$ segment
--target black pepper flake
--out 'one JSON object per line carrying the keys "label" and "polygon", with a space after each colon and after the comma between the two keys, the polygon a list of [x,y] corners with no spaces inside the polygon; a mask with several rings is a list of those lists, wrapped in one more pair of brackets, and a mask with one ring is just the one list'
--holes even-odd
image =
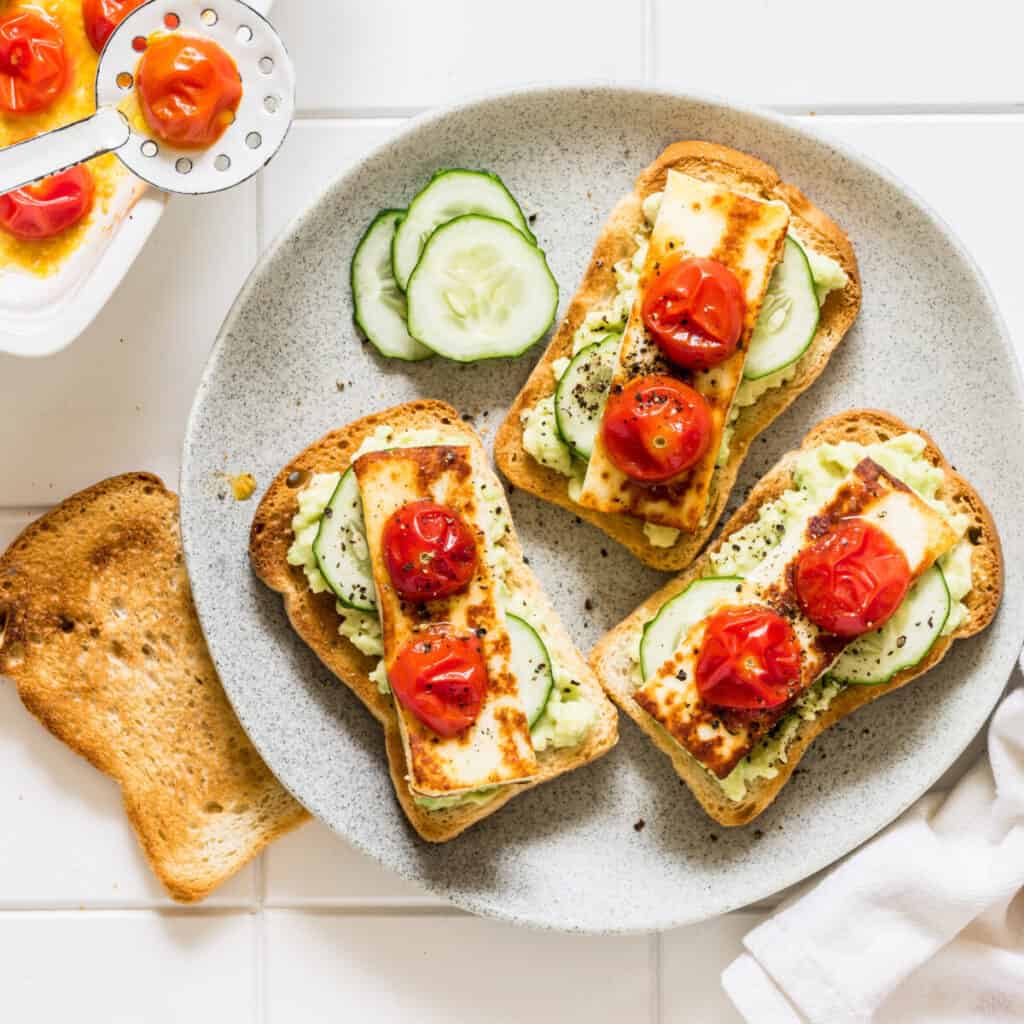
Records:
{"label": "black pepper flake", "polygon": [[538,213],[531,213],[528,217],[528,222],[531,226],[535,225],[538,218]]}
{"label": "black pepper flake", "polygon": [[645,820],[641,818],[634,823],[633,827],[636,832],[641,832],[644,828],[646,824]]}
{"label": "black pepper flake", "polygon": [[976,525],[970,526],[967,531],[967,537],[972,545],[976,545],[980,543],[982,538],[982,531],[980,527]]}
{"label": "black pepper flake", "polygon": [[605,558],[608,557],[608,553],[607,549],[601,547],[600,551],[600,555]]}
{"label": "black pepper flake", "polygon": [[585,610],[589,611],[593,610],[594,605],[592,599],[588,597],[584,602],[584,606]]}

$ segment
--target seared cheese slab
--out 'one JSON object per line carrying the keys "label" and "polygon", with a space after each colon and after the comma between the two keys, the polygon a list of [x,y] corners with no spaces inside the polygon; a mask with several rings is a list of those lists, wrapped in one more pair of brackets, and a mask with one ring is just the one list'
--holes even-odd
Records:
{"label": "seared cheese slab", "polygon": [[[509,664],[511,645],[486,554],[486,541],[473,482],[473,451],[467,446],[437,446],[394,449],[364,454],[353,463],[362,498],[367,539],[378,600],[387,665],[425,627],[445,622],[458,631],[476,632],[480,637],[488,674],[488,687],[479,717],[473,725],[454,737],[440,737],[395,700],[409,774],[407,779],[413,792],[427,796],[455,795],[483,787],[529,781],[537,772],[537,762],[518,686]],[[430,499],[455,509],[474,533],[480,555],[477,572],[465,590],[451,597],[418,604],[403,602],[394,591],[382,552],[382,533],[387,520],[400,507],[420,499]]]}
{"label": "seared cheese slab", "polygon": [[[824,674],[850,640],[824,633],[802,614],[791,581],[791,569],[802,548],[840,519],[856,516],[866,519],[884,531],[903,552],[910,567],[912,583],[957,542],[957,536],[943,517],[869,458],[861,461],[831,496],[807,521],[803,529],[792,529],[722,605],[765,605],[790,620],[803,652],[797,696]],[[669,660],[633,694],[635,701],[711,772],[723,779],[785,714],[790,705],[753,713],[711,707],[702,701],[695,682],[695,668],[707,619],[700,620],[691,628]]]}
{"label": "seared cheese slab", "polygon": [[[634,379],[655,372],[670,375],[689,384],[707,400],[713,429],[705,458],[674,479],[659,485],[640,484],[627,476],[609,459],[599,430],[578,501],[586,507],[636,516],[645,521],[692,532],[698,528],[707,506],[712,476],[735,392],[741,381],[747,350],[773,270],[782,252],[790,217],[787,205],[779,200],[767,202],[670,170],[660,211],[655,223],[635,302],[624,333],[611,387],[620,389]],[[746,314],[738,349],[730,358],[710,370],[694,372],[677,367],[665,360],[643,325],[642,310],[646,288],[657,277],[663,262],[681,257],[712,258],[731,270],[740,282],[746,301]]]}

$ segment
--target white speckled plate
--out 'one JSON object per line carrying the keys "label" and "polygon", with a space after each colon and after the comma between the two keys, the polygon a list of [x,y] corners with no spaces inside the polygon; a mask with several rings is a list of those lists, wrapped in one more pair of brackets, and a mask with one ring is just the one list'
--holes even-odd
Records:
{"label": "white speckled plate", "polygon": [[[542,927],[599,932],[661,929],[706,918],[766,896],[829,864],[886,825],[934,782],[981,727],[1003,688],[1021,643],[1023,540],[1017,523],[1024,459],[1021,384],[1004,328],[979,271],[947,228],[904,187],[871,163],[782,119],[706,99],[620,88],[557,88],[487,98],[419,119],[331,186],[291,227],[257,268],[227,320],[199,388],[188,429],[181,482],[185,547],[200,615],[223,682],[248,733],[285,786],[339,834],[402,875],[472,911]],[[460,366],[439,360],[413,365],[383,361],[359,341],[353,326],[347,271],[355,243],[377,208],[404,204],[438,167],[486,167],[498,172],[531,215],[566,300],[573,293],[599,228],[613,203],[666,144],[685,137],[715,140],[760,155],[846,227],[857,249],[865,283],[862,315],[820,380],[758,443],[741,477],[737,495],[822,417],[852,407],[881,406],[928,430],[984,496],[1002,529],[1008,573],[1005,605],[989,632],[956,648],[929,676],[851,717],[819,739],[777,802],[750,827],[725,831],[706,818],[664,759],[627,719],[618,748],[597,763],[522,796],[451,844],[431,848],[409,830],[393,796],[378,727],[355,698],[324,669],[290,630],[279,600],[250,573],[245,546],[254,505],[225,498],[224,472],[253,471],[262,490],[288,458],[328,430],[387,405],[420,396],[445,399],[473,417],[488,439],[543,346],[517,361]],[[661,582],[624,550],[562,510],[517,493],[511,502],[524,546],[581,649],[585,649]]]}

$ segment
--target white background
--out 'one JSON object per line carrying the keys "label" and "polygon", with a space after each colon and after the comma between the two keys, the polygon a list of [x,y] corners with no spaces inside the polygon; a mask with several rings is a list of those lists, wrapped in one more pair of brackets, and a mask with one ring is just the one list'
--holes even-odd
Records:
{"label": "white background", "polygon": [[[519,83],[605,79],[715,92],[792,114],[891,167],[949,221],[981,262],[1015,335],[1024,327],[1018,239],[1024,224],[1015,196],[1024,158],[1024,84],[1019,61],[1024,5],[1008,0],[867,0],[841,7],[815,0],[542,0],[279,0],[274,15],[298,67],[300,116],[284,149],[263,177],[221,197],[174,201],[141,257],[96,323],[66,353],[37,363],[0,356],[0,548],[34,516],[71,492],[114,473],[148,468],[176,485],[182,430],[196,382],[218,327],[259,252],[328,181],[400,127],[404,117],[471,92]],[[718,972],[738,953],[740,936],[761,917],[755,910],[661,936],[594,939],[533,933],[462,916],[393,878],[313,823],[285,839],[198,909],[174,908],[150,876],[121,813],[117,789],[51,738],[21,707],[12,685],[2,682],[0,696],[0,993],[4,1020],[102,1022],[495,1021],[679,1022],[736,1020],[718,986]]]}

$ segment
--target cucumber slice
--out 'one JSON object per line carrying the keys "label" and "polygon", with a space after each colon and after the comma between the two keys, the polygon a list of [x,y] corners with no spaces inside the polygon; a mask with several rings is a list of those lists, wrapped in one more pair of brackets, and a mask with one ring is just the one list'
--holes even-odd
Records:
{"label": "cucumber slice", "polygon": [[361,497],[354,470],[350,467],[342,476],[326,508],[313,544],[313,552],[319,569],[332,591],[345,606],[363,611],[376,612],[377,603],[369,552],[366,540]]}
{"label": "cucumber slice", "polygon": [[744,367],[744,378],[754,380],[776,372],[795,362],[808,348],[817,330],[820,310],[809,263],[803,249],[791,236],[786,236],[782,258],[773,271],[755,329],[753,333]]}
{"label": "cucumber slice", "polygon": [[390,254],[392,239],[406,211],[389,209],[378,213],[362,237],[355,251],[350,272],[356,323],[366,337],[383,356],[410,361],[422,360],[432,355],[432,351],[409,336],[406,323],[406,301],[392,274]]}
{"label": "cucumber slice", "polygon": [[742,577],[709,577],[693,581],[683,592],[666,602],[652,619],[645,625],[640,647],[640,661],[643,680],[648,680],[675,652],[684,635],[698,622],[709,614],[716,605],[735,597],[737,589],[742,582]]}
{"label": "cucumber slice", "polygon": [[584,460],[589,460],[606,402],[621,343],[621,334],[610,334],[606,338],[583,349],[573,358],[557,385],[554,405],[557,430],[574,455]]}
{"label": "cucumber slice", "polygon": [[431,237],[409,281],[407,292],[409,329],[412,336],[441,355],[460,362],[518,356],[541,339],[554,321],[559,291],[542,252],[507,222],[480,215],[465,215],[438,228]]}
{"label": "cucumber slice", "polygon": [[940,635],[950,612],[952,602],[944,575],[938,565],[933,565],[914,585],[898,609],[880,630],[860,637],[848,646],[833,665],[829,673],[832,678],[843,683],[875,685],[887,682],[898,673],[919,663],[928,653]]}
{"label": "cucumber slice", "polygon": [[518,204],[499,177],[489,172],[460,169],[439,171],[410,203],[407,214],[395,234],[391,250],[391,258],[395,279],[403,290],[407,288],[408,282],[428,240],[439,226],[465,214],[483,214],[513,224],[531,244],[536,241]]}
{"label": "cucumber slice", "polygon": [[548,651],[537,631],[524,620],[507,612],[506,621],[511,644],[510,666],[519,683],[520,694],[531,729],[542,713],[548,701],[554,685],[554,679]]}

